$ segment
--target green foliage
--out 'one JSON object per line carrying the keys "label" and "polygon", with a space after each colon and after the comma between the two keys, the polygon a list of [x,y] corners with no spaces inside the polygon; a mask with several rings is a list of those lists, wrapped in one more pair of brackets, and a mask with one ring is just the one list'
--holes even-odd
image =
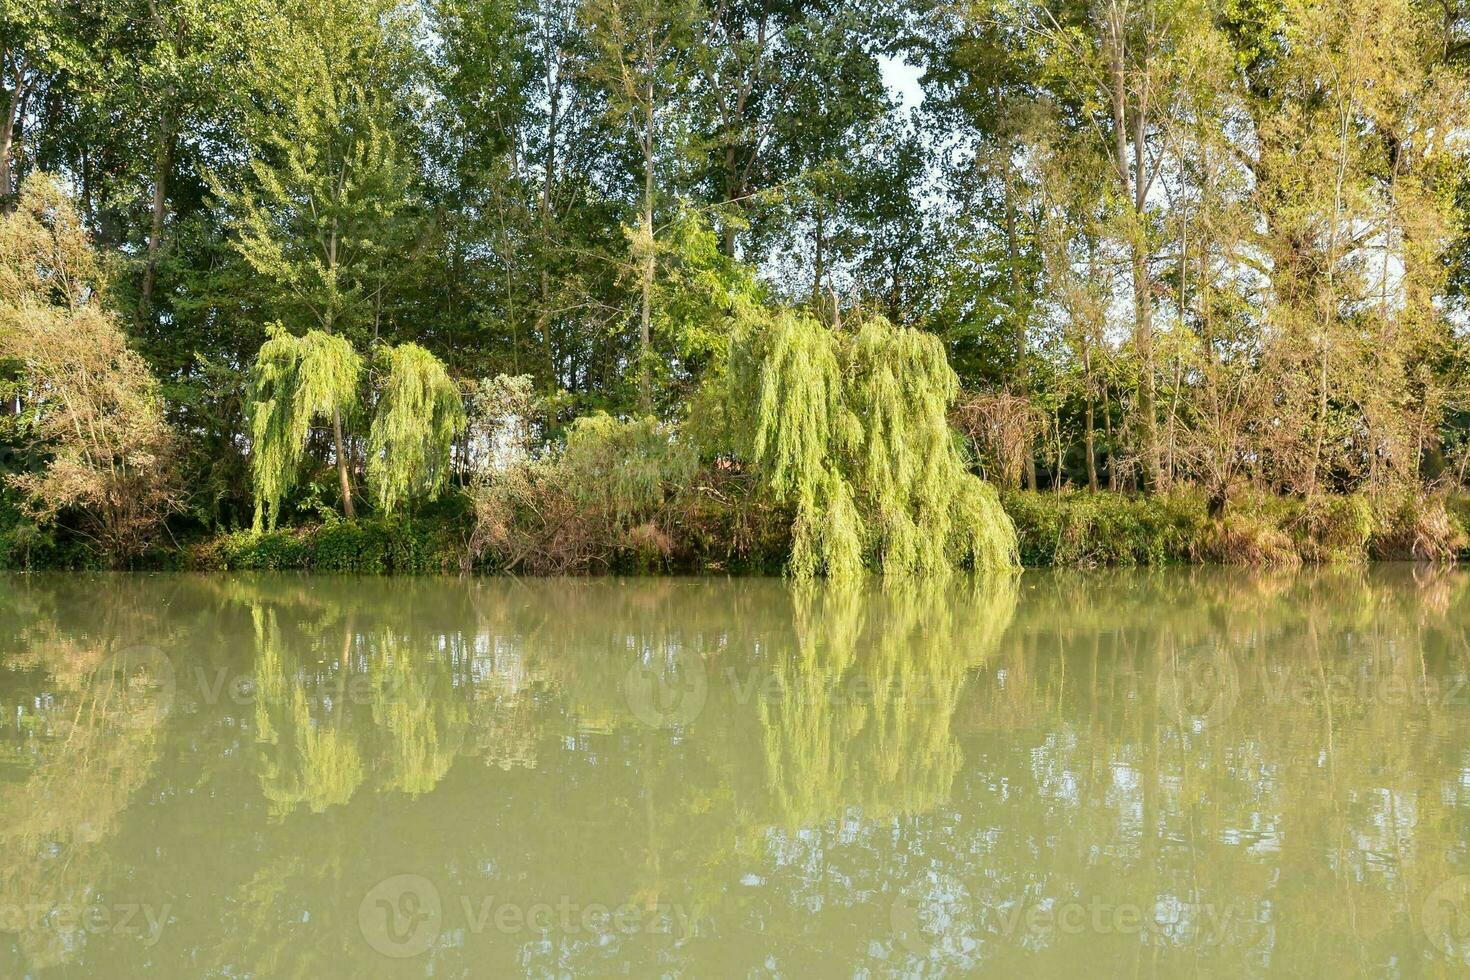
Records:
{"label": "green foliage", "polygon": [[1148,498],[1108,493],[1069,492],[1064,494],[1011,492],[1005,495],[1004,503],[1017,528],[1021,561],[1025,566],[1069,566],[1073,567],[1153,565],[1188,561],[1205,520],[1205,503],[1196,493]]}
{"label": "green foliage", "polygon": [[667,495],[690,478],[695,464],[694,454],[666,427],[650,417],[621,421],[602,412],[577,419],[568,430],[562,462],[569,491],[578,499],[594,507],[613,522],[623,524],[645,517],[659,508]]}
{"label": "green foliage", "polygon": [[255,529],[275,527],[282,498],[294,486],[312,422],[347,413],[356,402],[362,359],[345,339],[316,329],[296,338],[276,325],[260,351],[252,371],[248,400],[251,406],[250,429],[252,446],[251,466],[256,498]]}
{"label": "green foliage", "polygon": [[1205,496],[1195,489],[1148,497],[1109,493],[1007,493],[1003,501],[1018,530],[1022,562],[1028,566],[1124,566],[1195,562],[1264,566],[1357,562],[1370,558],[1451,561],[1466,544],[1464,517],[1456,508],[1470,514],[1464,499],[1401,492],[1378,495],[1323,495],[1311,500],[1253,492],[1239,494],[1220,517],[1210,518]]}
{"label": "green foliage", "polygon": [[1294,567],[1302,562],[1293,537],[1281,526],[1277,517],[1265,509],[1236,509],[1223,515],[1220,519],[1205,526],[1193,551],[1201,560],[1215,563],[1267,567]]}
{"label": "green foliage", "polygon": [[174,455],[177,436],[168,422],[158,380],[130,344],[117,316],[102,303],[105,265],[65,188],[55,178],[40,173],[28,182],[12,212],[0,215],[0,364],[14,365],[15,380],[6,382],[5,410],[19,415],[15,425],[4,427],[24,452],[27,464],[3,477],[20,494],[27,516],[43,527],[67,514],[81,518],[75,526],[113,563],[131,562],[155,540],[178,503]]}
{"label": "green foliage", "polygon": [[509,376],[502,374],[480,380],[470,389],[467,399],[467,425],[470,435],[470,443],[488,454],[493,463],[504,457],[517,461],[529,456],[533,432],[542,407],[534,389],[534,379],[529,375]]}
{"label": "green foliage", "polygon": [[107,567],[107,555],[90,546],[85,539],[66,533],[66,529],[53,524],[41,525],[26,516],[20,503],[8,488],[0,486],[0,569],[33,570],[85,569],[96,570]]}
{"label": "green foliage", "polygon": [[416,343],[380,348],[378,355],[386,375],[370,431],[368,447],[367,474],[382,512],[391,513],[412,496],[435,499],[448,476],[452,441],[465,429],[466,417],[459,390],[439,360]]}
{"label": "green foliage", "polygon": [[[254,364],[247,399],[252,408],[252,467],[257,505],[255,528],[275,527],[282,499],[294,486],[312,423],[331,420],[335,432],[358,405],[363,359],[345,338],[316,329],[296,338],[274,325]],[[412,498],[435,499],[448,478],[452,443],[465,429],[466,417],[459,389],[439,360],[417,344],[404,344],[378,349],[380,387],[367,445],[367,475],[382,513],[390,514]]]}
{"label": "green foliage", "polygon": [[1306,561],[1314,563],[1330,563],[1366,560],[1369,542],[1375,529],[1374,513],[1368,498],[1361,494],[1345,495],[1320,495],[1307,499],[1291,524],[1291,530],[1299,552]]}
{"label": "green foliage", "polygon": [[361,343],[375,300],[406,237],[406,192],[411,184],[395,108],[412,62],[413,12],[397,0],[289,0],[266,6],[249,44],[251,99],[241,127],[247,139],[249,177],[233,187],[214,181],[233,227],[236,250],[271,291],[271,301],[297,325],[344,333]]}
{"label": "green foliage", "polygon": [[1015,564],[1015,533],[992,488],[970,472],[946,416],[959,384],[936,337],[873,316],[858,323],[856,331],[829,329],[808,315],[785,311],[747,324],[735,340],[730,374],[729,409],[737,451],[750,460],[771,495],[795,508],[790,573],[797,578],[855,576],[868,561],[887,574],[936,573],[953,567],[1004,568]]}
{"label": "green foliage", "polygon": [[466,523],[463,507],[446,507],[416,520],[400,516],[377,517],[354,521],[332,521],[312,527],[259,532],[246,530],[221,535],[195,545],[189,553],[188,566],[201,570],[274,571],[303,570],[318,572],[380,574],[424,574],[459,570],[463,547],[460,528]]}
{"label": "green foliage", "polygon": [[205,558],[201,555],[196,561],[197,565],[231,570],[272,571],[308,568],[310,551],[307,538],[297,529],[260,532],[244,531],[225,536],[217,545],[217,554]]}
{"label": "green foliage", "polygon": [[328,523],[317,530],[311,539],[310,566],[315,571],[380,573],[388,570],[386,559],[392,531],[377,521],[342,521]]}
{"label": "green foliage", "polygon": [[[955,414],[999,485],[1149,491],[1202,486],[1212,508],[1177,528],[1142,504],[1019,504],[1041,536],[1025,546],[1035,560],[1141,562],[1159,557],[1331,561],[1373,555],[1440,559],[1459,548],[1454,516],[1426,493],[1470,477],[1470,350],[1455,319],[1465,310],[1470,182],[1460,137],[1470,126],[1469,7],[1404,0],[1159,0],[1146,4],[960,4],[935,17],[924,5],[701,4],[686,0],[118,0],[102,4],[23,0],[0,10],[0,291],[15,309],[0,356],[0,476],[25,493],[29,517],[5,532],[10,562],[70,561],[102,540],[112,562],[153,561],[148,543],[252,523],[259,528],[356,513],[354,481],[365,481],[379,512],[402,512],[483,463],[516,468],[482,475],[554,568],[763,565],[776,551],[796,576],[1009,565],[1011,538],[993,492],[947,444],[953,367],[971,394]],[[922,73],[923,103],[892,97],[882,60],[898,57]],[[463,456],[447,451],[461,423],[454,383],[498,376],[471,396]],[[343,566],[383,564],[371,545],[344,532]],[[46,373],[96,397],[69,416]],[[379,348],[374,391],[347,369]],[[338,340],[312,366],[314,331]],[[965,167],[948,166],[949,145],[968,146]],[[337,458],[336,480],[311,467]]]}

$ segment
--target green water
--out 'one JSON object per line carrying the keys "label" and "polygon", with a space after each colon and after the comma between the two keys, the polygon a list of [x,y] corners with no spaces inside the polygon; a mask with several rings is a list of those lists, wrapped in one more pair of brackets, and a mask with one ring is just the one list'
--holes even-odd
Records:
{"label": "green water", "polygon": [[923,587],[795,590],[778,580],[480,581],[221,576],[2,577],[0,598],[0,977],[938,976],[1453,976],[1470,967],[1470,575],[1387,566],[1278,575],[1182,570],[1153,573],[1042,574]]}

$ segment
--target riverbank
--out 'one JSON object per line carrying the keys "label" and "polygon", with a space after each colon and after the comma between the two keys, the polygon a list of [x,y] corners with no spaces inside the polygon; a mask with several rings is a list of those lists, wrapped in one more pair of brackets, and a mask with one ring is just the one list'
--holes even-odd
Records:
{"label": "riverbank", "polygon": [[[1149,497],[1109,492],[1008,492],[1001,499],[1016,528],[1020,563],[1027,567],[1123,567],[1192,564],[1266,566],[1394,560],[1449,562],[1470,556],[1470,497],[1443,495],[1326,495],[1310,500],[1251,493],[1239,494],[1214,518],[1204,493],[1189,489]],[[139,568],[211,570],[296,570],[377,574],[545,571],[476,541],[476,519],[466,499],[451,497],[414,515],[310,522],[265,533],[243,530],[172,543],[145,555]],[[571,567],[550,570],[578,573],[655,574],[661,573],[778,574],[790,551],[786,515],[754,507],[732,495],[701,494],[697,503],[671,508],[665,519],[607,533]],[[99,568],[102,560],[81,541],[58,529],[41,533],[22,525],[0,532],[0,567],[31,570]]]}
{"label": "riverbank", "polygon": [[1004,506],[1017,527],[1021,562],[1028,567],[1067,567],[1208,564],[1273,566],[1382,560],[1455,561],[1470,547],[1470,498],[1437,494],[1321,495],[1312,500],[1245,492],[1233,497],[1218,516],[1212,516],[1206,495],[1193,489],[1150,497],[1106,493],[1011,493],[1003,496]]}

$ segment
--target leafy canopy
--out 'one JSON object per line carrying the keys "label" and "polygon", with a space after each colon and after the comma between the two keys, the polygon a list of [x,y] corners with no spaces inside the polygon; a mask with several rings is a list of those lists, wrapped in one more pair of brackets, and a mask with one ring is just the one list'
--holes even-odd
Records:
{"label": "leafy canopy", "polygon": [[19,363],[18,391],[26,406],[23,434],[32,447],[37,466],[9,476],[8,482],[23,494],[27,512],[39,523],[48,523],[64,510],[77,509],[91,541],[115,560],[126,560],[145,550],[177,507],[178,491],[169,460],[175,448],[175,433],[166,421],[160,387],[145,361],[130,345],[114,313],[103,304],[104,275],[91,241],[65,189],[50,176],[38,173],[27,180],[14,212],[0,217],[0,360]]}
{"label": "leafy canopy", "polygon": [[[334,418],[350,418],[360,404],[364,359],[343,336],[315,329],[298,338],[275,324],[252,369],[249,399],[251,404],[252,466],[256,504],[256,528],[275,526],[282,500],[295,484],[312,424]],[[396,346],[382,345],[377,348],[378,388],[367,443],[366,470],[380,509],[389,514],[411,499],[422,496],[434,499],[449,474],[451,444],[464,430],[467,419],[458,387],[437,357],[418,345],[408,343]]]}

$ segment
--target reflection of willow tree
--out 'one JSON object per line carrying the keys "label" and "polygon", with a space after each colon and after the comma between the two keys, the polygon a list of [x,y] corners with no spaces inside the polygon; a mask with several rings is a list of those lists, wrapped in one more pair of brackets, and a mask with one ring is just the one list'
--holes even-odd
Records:
{"label": "reflection of willow tree", "polygon": [[[616,866],[623,892],[596,896],[607,903],[676,901],[695,916],[727,910],[732,869],[767,862],[770,825],[825,825],[855,805],[874,817],[931,809],[947,797],[962,757],[949,726],[967,673],[995,649],[1016,604],[1016,579],[1005,577],[934,583],[811,583],[798,590],[773,580],[496,583],[476,594],[493,626],[489,647],[513,646],[542,668],[542,676],[566,710],[560,726],[577,733],[575,747],[563,745],[549,764],[562,767],[585,754],[589,762],[576,765],[576,791],[542,815],[538,834],[556,840],[556,867]],[[703,676],[708,700],[700,712],[664,727],[653,727],[628,703],[629,671],[648,672],[673,685]]]}
{"label": "reflection of willow tree", "polygon": [[[6,768],[19,774],[0,788],[0,906],[19,921],[0,921],[0,928],[20,928],[18,947],[31,966],[46,967],[76,956],[85,937],[83,913],[100,899],[98,889],[109,864],[105,842],[116,833],[123,812],[153,772],[159,753],[159,732],[168,710],[157,685],[159,661],[138,653],[125,638],[155,637],[157,627],[142,603],[135,604],[126,585],[101,609],[88,590],[56,589],[36,608],[16,637],[24,652],[4,657],[7,672],[24,671],[9,682],[7,691],[35,689],[33,696],[10,707],[4,738]],[[40,910],[63,910],[74,914],[39,920]],[[10,608],[4,618],[8,626],[16,622]]]}
{"label": "reflection of willow tree", "polygon": [[[465,747],[474,687],[455,674],[467,661],[468,637],[431,615],[423,629],[417,628],[415,600],[427,594],[411,582],[389,591],[370,585],[348,589],[313,589],[309,593],[273,592],[274,581],[258,580],[250,597],[256,636],[255,736],[261,748],[259,779],[274,816],[283,817],[302,805],[315,813],[347,803],[369,778],[376,789],[417,796],[433,790]],[[277,609],[288,612],[296,629],[287,635],[278,624]],[[358,626],[388,622],[393,626]]]}
{"label": "reflection of willow tree", "polygon": [[318,814],[331,806],[347,803],[364,779],[362,756],[352,734],[338,727],[339,718],[323,720],[313,718],[307,687],[298,673],[288,674],[284,663],[280,633],[273,610],[256,608],[254,614],[257,643],[255,718],[257,743],[262,747],[259,776],[263,793],[269,801],[272,816],[283,817],[302,804]]}
{"label": "reflection of willow tree", "polygon": [[873,586],[831,584],[795,590],[795,644],[773,656],[771,680],[758,704],[770,786],[778,813],[788,825],[806,826],[839,816],[847,806],[859,806],[871,817],[893,812],[923,812],[946,800],[962,757],[950,727],[967,672],[990,657],[1007,627],[1016,603],[1016,578],[1010,575],[969,578],[947,586],[910,581]]}
{"label": "reflection of willow tree", "polygon": [[[712,925],[691,944],[603,927],[547,937],[461,934],[405,967],[449,975],[601,973],[616,959],[635,973],[766,973],[770,949],[790,975],[819,975],[840,959],[899,974],[980,969],[995,975],[1344,973],[1451,974],[1460,967],[1430,948],[1419,918],[1434,887],[1470,869],[1465,721],[1470,695],[1470,579],[1462,572],[1369,567],[1268,575],[1200,569],[1101,576],[1027,573],[1019,605],[1015,582],[793,591],[782,581],[434,581],[279,577],[119,580],[107,601],[65,579],[0,595],[0,646],[9,694],[0,746],[11,782],[0,792],[0,904],[84,907],[88,901],[175,901],[174,921],[158,947],[31,929],[9,944],[13,956],[132,974],[185,955],[206,976],[380,975],[385,964],[361,941],[356,901],[380,877],[420,869],[449,896],[488,895],[522,907],[564,894],[592,904],[673,902]],[[953,890],[965,891],[971,932],[930,957],[909,959],[889,920],[894,888],[911,897]],[[1093,900],[1176,916],[1173,932],[1145,937],[1125,932],[1001,930],[1011,913]],[[632,711],[622,686],[630,665],[685,677],[706,670],[709,700],[694,719],[654,728]],[[180,687],[162,751],[148,688],[120,683],[105,637],[178,651]],[[1165,696],[1159,675],[1202,664],[1231,676],[1237,703],[1216,719]],[[256,702],[201,699],[184,664],[239,665],[255,663]],[[1226,916],[1221,944],[1201,941],[1200,904]]]}
{"label": "reflection of willow tree", "polygon": [[382,787],[416,796],[430,792],[445,775],[462,747],[469,722],[469,709],[453,682],[452,664],[442,656],[415,656],[411,645],[387,632],[380,637],[381,647],[370,655],[369,670],[372,681],[372,714],[379,742],[380,780]]}

